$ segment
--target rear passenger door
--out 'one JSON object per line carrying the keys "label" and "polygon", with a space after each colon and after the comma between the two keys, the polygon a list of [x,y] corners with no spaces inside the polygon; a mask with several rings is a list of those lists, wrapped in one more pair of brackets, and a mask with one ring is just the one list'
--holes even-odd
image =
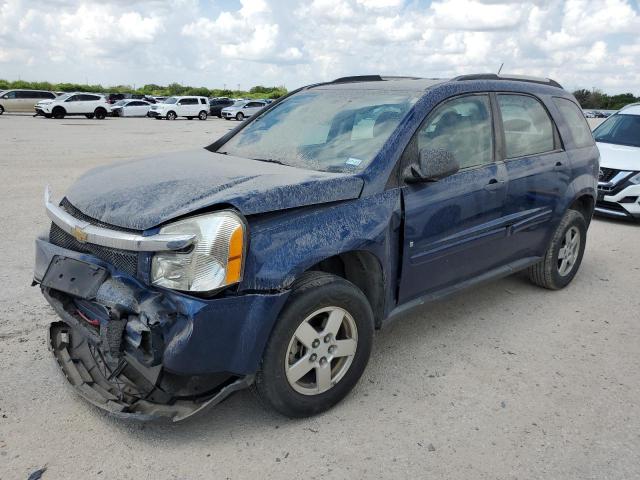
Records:
{"label": "rear passenger door", "polygon": [[549,240],[550,230],[561,214],[562,202],[568,186],[570,168],[566,153],[562,149],[556,126],[541,100],[533,96],[523,94],[497,93],[495,97],[500,121],[500,140],[503,144],[504,160],[507,169],[508,183],[505,215],[509,218],[509,237],[502,248],[502,252],[509,261],[515,261],[542,255]]}
{"label": "rear passenger door", "polygon": [[423,148],[436,150],[441,149],[452,153],[461,166],[459,172],[436,182],[409,183],[403,187],[405,218],[402,270],[399,297],[400,303],[434,292],[446,290],[498,267],[505,262],[499,247],[506,235],[506,225],[503,217],[506,191],[506,170],[503,163],[495,161],[495,143],[489,94],[472,94],[447,100],[431,112],[410,143],[404,155],[406,165],[417,161],[417,152]]}

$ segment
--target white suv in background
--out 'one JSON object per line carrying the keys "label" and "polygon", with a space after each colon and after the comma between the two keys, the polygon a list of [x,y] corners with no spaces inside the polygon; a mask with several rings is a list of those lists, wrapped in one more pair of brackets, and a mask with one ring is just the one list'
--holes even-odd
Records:
{"label": "white suv in background", "polygon": [[45,100],[38,102],[35,106],[36,113],[41,114],[48,118],[56,118],[61,119],[68,115],[83,115],[89,118],[104,119],[110,112],[110,106],[103,95],[80,92],[64,94],[51,100]]}
{"label": "white suv in background", "polygon": [[184,117],[191,119],[197,117],[201,120],[206,120],[208,115],[209,105],[208,97],[192,96],[175,96],[167,98],[163,103],[152,105],[149,111],[148,115],[157,119],[165,118],[168,120],[174,120],[178,117]]}
{"label": "white suv in background", "polygon": [[625,107],[610,117],[594,130],[594,135],[600,154],[600,168],[596,209],[597,213],[611,217],[640,219],[640,104],[633,104]]}

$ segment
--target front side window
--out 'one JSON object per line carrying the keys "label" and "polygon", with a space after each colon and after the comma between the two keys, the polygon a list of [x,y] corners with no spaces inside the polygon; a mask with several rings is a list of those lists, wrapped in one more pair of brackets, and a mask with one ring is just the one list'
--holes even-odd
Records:
{"label": "front side window", "polygon": [[553,124],[546,111],[539,101],[531,97],[522,95],[500,94],[498,98],[498,103],[501,113],[505,138],[506,158],[515,158],[549,152],[555,150],[554,131]]}
{"label": "front side window", "polygon": [[262,113],[258,117],[219,148],[219,152],[237,156],[275,162],[297,167],[323,171],[349,172],[363,169],[369,164],[422,93],[416,92],[377,90],[359,90],[351,88],[319,87],[294,94],[271,109]]}
{"label": "front side window", "polygon": [[450,152],[458,162],[461,169],[487,164],[493,162],[493,137],[492,120],[489,99],[487,95],[474,95],[457,98],[443,103],[430,114],[426,122],[417,133],[418,149],[444,150]]}
{"label": "front side window", "polygon": [[13,91],[9,92],[4,95],[3,94],[3,98],[9,99],[13,99],[17,98],[17,94],[16,91]]}
{"label": "front side window", "polygon": [[164,101],[165,104],[174,104],[179,100],[175,97],[170,97],[165,100]]}
{"label": "front side window", "polygon": [[590,129],[582,111],[575,103],[567,99],[556,97],[554,101],[564,121],[567,125],[571,133],[576,147],[580,148],[594,145],[593,144],[593,137]]}
{"label": "front side window", "polygon": [[595,130],[593,134],[596,142],[608,143],[629,146],[640,147],[640,115],[635,115],[618,113],[611,116],[599,126]]}

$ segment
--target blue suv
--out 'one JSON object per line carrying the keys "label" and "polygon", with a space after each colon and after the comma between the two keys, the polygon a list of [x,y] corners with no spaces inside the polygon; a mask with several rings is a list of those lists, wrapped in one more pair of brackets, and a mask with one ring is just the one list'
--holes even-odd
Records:
{"label": "blue suv", "polygon": [[599,154],[577,101],[553,80],[480,74],[441,80],[374,76],[350,77],[304,87],[275,102],[206,148],[99,167],[82,176],[59,202],[53,202],[47,189],[44,204],[52,222],[48,235],[36,240],[35,282],[61,319],[50,326],[50,346],[67,379],[85,399],[119,416],[179,421],[215,404],[241,388],[252,387],[264,402],[287,416],[302,417],[326,410],[346,396],[362,375],[371,353],[373,331],[401,312],[481,282],[525,270],[533,283],[552,290],[564,287],[577,275],[596,198]]}

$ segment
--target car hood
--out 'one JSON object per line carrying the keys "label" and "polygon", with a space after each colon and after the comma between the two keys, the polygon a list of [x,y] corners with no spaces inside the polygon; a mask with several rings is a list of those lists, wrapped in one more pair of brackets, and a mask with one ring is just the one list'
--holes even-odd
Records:
{"label": "car hood", "polygon": [[640,169],[640,147],[636,147],[599,142],[596,143],[600,152],[600,167],[610,168],[618,170],[639,171]]}
{"label": "car hood", "polygon": [[83,175],[70,189],[66,196],[70,203],[86,215],[102,222],[120,227],[138,230],[145,230],[186,214],[217,205],[230,205],[247,215],[356,198],[360,195],[363,185],[362,178],[349,174],[321,172],[215,153],[202,149],[157,156],[96,168]]}

